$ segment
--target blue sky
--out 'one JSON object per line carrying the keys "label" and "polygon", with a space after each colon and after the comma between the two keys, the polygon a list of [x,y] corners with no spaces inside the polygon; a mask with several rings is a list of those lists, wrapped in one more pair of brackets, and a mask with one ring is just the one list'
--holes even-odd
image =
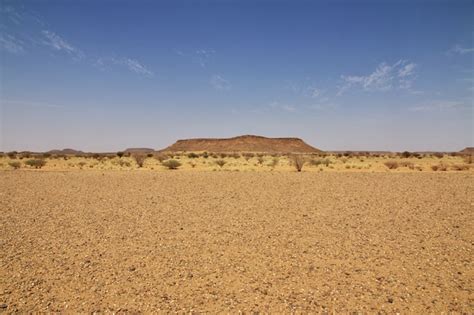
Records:
{"label": "blue sky", "polygon": [[2,1],[0,8],[0,53],[1,151],[22,150],[40,151],[68,147],[89,151],[115,151],[130,147],[162,148],[181,138],[234,136],[244,134],[285,137],[296,136],[323,150],[457,150],[473,145],[474,1],[130,1]]}

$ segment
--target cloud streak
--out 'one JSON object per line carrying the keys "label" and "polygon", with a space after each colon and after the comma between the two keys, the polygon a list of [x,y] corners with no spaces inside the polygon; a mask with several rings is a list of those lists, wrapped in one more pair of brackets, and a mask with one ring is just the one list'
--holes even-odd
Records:
{"label": "cloud streak", "polygon": [[123,58],[117,59],[113,58],[112,61],[116,64],[125,66],[129,70],[134,73],[150,77],[154,75],[154,73],[138,61],[139,60],[128,58]]}
{"label": "cloud streak", "polygon": [[63,51],[77,59],[82,59],[86,55],[82,51],[76,48],[54,32],[48,30],[44,30],[41,32],[44,38],[43,44],[52,48],[57,51]]}
{"label": "cloud streak", "polygon": [[474,48],[465,48],[460,45],[454,45],[448,52],[448,54],[458,54],[462,55],[474,52]]}
{"label": "cloud streak", "polygon": [[13,54],[21,54],[25,52],[24,46],[24,42],[18,39],[12,35],[7,34],[4,34],[0,35],[0,49],[9,52]]}
{"label": "cloud streak", "polygon": [[211,77],[210,82],[211,86],[217,90],[229,90],[231,89],[231,85],[229,81],[223,78],[222,76],[216,74]]}
{"label": "cloud streak", "polygon": [[395,87],[402,89],[410,89],[412,85],[415,73],[416,64],[404,60],[400,60],[392,65],[388,64],[385,62],[379,64],[373,72],[367,75],[341,75],[341,79],[343,83],[339,88],[337,95],[341,95],[346,91],[352,88],[361,88],[366,91],[385,91],[390,90]]}
{"label": "cloud streak", "polygon": [[407,110],[414,112],[425,112],[438,111],[453,110],[465,108],[469,107],[469,105],[464,102],[460,101],[433,101],[425,104],[411,107]]}

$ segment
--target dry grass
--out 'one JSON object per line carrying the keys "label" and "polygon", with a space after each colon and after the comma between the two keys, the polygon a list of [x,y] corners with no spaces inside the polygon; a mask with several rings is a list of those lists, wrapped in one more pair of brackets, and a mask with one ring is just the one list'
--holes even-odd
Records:
{"label": "dry grass", "polygon": [[[206,152],[184,152],[182,153],[161,153],[149,154],[152,158],[147,155],[109,154],[85,154],[78,156],[65,156],[53,155],[43,160],[48,163],[42,167],[42,170],[128,170],[140,168],[144,170],[163,171],[167,169],[161,163],[167,160],[172,159],[179,161],[182,165],[178,168],[183,171],[210,171],[214,170],[231,171],[261,171],[292,172],[297,170],[293,155],[275,154],[235,153],[210,154]],[[325,154],[323,158],[321,154],[303,155],[297,155],[300,162],[307,161],[307,167],[301,165],[301,172],[319,172],[322,166],[325,171],[334,172],[430,172],[437,170],[472,172],[474,169],[463,166],[468,164],[469,160],[466,156],[458,155],[444,155],[440,158],[433,156],[423,156],[410,153],[409,158],[393,155],[355,155],[348,153],[344,154]],[[10,162],[18,162],[23,163],[28,155],[32,159],[37,159],[40,155],[21,152],[14,155],[15,159],[7,156],[0,157],[0,170],[11,170]],[[217,160],[222,160],[217,164],[213,162]]]}

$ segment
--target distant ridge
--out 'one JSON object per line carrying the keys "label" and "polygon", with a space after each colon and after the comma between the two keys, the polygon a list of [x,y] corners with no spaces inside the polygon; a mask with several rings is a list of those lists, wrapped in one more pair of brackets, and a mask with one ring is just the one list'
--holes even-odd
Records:
{"label": "distant ridge", "polygon": [[60,150],[56,149],[57,150],[51,150],[47,152],[47,153],[59,155],[75,155],[82,154],[85,152],[68,148]]}
{"label": "distant ridge", "polygon": [[459,153],[470,154],[474,154],[474,147],[467,147],[462,150],[458,152],[461,152]]}
{"label": "distant ridge", "polygon": [[280,153],[307,153],[320,152],[322,151],[309,145],[299,138],[269,138],[261,136],[251,135],[244,135],[231,138],[202,138],[179,140],[172,145],[162,150],[163,151],[179,152],[184,151],[197,151],[220,152],[257,152]]}
{"label": "distant ridge", "polygon": [[155,151],[154,149],[148,148],[128,148],[123,152],[130,153],[151,153]]}

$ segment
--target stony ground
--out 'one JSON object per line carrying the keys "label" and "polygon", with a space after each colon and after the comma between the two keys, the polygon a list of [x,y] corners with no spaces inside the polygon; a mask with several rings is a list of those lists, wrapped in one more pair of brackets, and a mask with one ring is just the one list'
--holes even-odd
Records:
{"label": "stony ground", "polygon": [[30,311],[132,312],[141,311],[274,311],[366,311],[426,313],[455,311],[474,313],[474,218],[473,211],[474,181],[471,173],[325,173],[219,172],[85,171],[53,172],[19,171],[0,172],[0,311]]}

